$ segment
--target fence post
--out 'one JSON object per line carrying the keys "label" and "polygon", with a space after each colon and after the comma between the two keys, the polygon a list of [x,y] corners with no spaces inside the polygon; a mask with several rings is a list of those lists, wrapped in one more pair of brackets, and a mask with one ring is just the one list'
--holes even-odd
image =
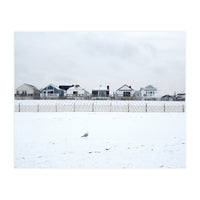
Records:
{"label": "fence post", "polygon": [[184,104],[183,106],[183,113],[184,111]]}
{"label": "fence post", "polygon": [[19,104],[19,113],[20,111],[20,102]]}
{"label": "fence post", "polygon": [[164,105],[164,113],[165,111],[165,103]]}
{"label": "fence post", "polygon": [[146,103],[145,110],[147,113],[147,105]]}
{"label": "fence post", "polygon": [[111,111],[111,106],[112,106],[110,102],[110,113]]}
{"label": "fence post", "polygon": [[129,103],[128,106],[128,112],[130,112],[129,107]]}
{"label": "fence post", "polygon": [[37,107],[37,112],[39,112],[39,103]]}
{"label": "fence post", "polygon": [[56,113],[57,111],[57,102],[56,104]]}
{"label": "fence post", "polygon": [[94,102],[92,105],[92,112],[94,112]]}
{"label": "fence post", "polygon": [[74,104],[74,113],[75,111],[75,102]]}

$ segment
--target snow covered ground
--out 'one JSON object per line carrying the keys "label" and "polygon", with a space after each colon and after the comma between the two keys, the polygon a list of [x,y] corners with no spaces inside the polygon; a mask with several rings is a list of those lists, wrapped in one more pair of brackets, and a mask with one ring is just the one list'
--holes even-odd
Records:
{"label": "snow covered ground", "polygon": [[[18,168],[185,168],[185,113],[140,113],[106,112],[57,112],[39,113],[35,112],[29,113],[21,113],[15,112],[15,167]],[[80,137],[85,133],[89,133],[88,138]]]}

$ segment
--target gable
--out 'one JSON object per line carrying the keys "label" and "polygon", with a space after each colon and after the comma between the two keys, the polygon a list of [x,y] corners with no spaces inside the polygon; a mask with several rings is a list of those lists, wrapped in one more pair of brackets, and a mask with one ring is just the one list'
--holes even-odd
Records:
{"label": "gable", "polygon": [[132,91],[133,89],[129,87],[129,86],[125,84],[126,85],[124,85],[117,90],[119,91]]}
{"label": "gable", "polygon": [[16,91],[27,91],[29,94],[29,92],[33,92],[33,87],[29,85],[25,84],[22,85],[17,88],[16,87]]}
{"label": "gable", "polygon": [[42,91],[47,90],[54,90],[54,93],[60,93],[58,92],[62,90],[60,89],[55,86],[51,84],[42,89]]}

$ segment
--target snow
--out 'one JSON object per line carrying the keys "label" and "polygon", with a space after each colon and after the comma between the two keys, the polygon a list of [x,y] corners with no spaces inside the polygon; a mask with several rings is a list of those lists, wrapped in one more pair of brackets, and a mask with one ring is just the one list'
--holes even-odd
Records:
{"label": "snow", "polygon": [[125,105],[129,104],[134,105],[159,105],[175,105],[173,106],[180,105],[185,105],[185,101],[130,101],[112,100],[16,100],[14,101],[15,105],[21,104],[19,105],[36,105],[41,104],[39,105],[46,104],[54,105],[59,104],[89,104],[94,103],[103,104],[107,103],[106,104],[114,103],[120,105]]}
{"label": "snow", "polygon": [[107,87],[102,87],[104,86],[100,85],[99,86],[91,90],[96,91],[107,91],[108,90]]}
{"label": "snow", "polygon": [[[99,101],[91,100],[15,100],[15,112],[51,112],[57,112],[91,112],[95,111],[96,112],[147,112],[161,112],[175,112],[183,112],[184,109],[185,111],[185,102],[181,101],[182,102],[160,101],[128,101],[106,100],[97,100]],[[165,110],[164,108],[165,105]]]}
{"label": "snow", "polygon": [[[104,113],[90,112],[69,112],[27,113],[15,113],[15,167],[18,168],[185,168],[185,113],[120,113],[110,112]],[[88,137],[80,137],[86,133],[88,133]]]}

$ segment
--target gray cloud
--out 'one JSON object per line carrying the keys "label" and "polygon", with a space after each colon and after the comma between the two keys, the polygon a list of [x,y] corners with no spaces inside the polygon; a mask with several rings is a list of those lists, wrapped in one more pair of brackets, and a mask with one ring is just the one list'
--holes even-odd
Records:
{"label": "gray cloud", "polygon": [[152,84],[159,89],[161,94],[169,93],[173,94],[174,91],[181,92],[185,91],[185,32],[15,32],[15,87],[25,83],[29,83],[34,85],[39,88],[45,87],[48,83],[61,84],[79,84],[89,91],[100,84],[105,85],[109,84],[112,92],[118,89],[122,84],[126,83],[132,86],[136,90],[149,84]]}

